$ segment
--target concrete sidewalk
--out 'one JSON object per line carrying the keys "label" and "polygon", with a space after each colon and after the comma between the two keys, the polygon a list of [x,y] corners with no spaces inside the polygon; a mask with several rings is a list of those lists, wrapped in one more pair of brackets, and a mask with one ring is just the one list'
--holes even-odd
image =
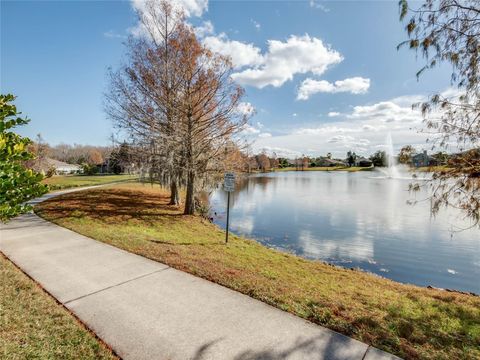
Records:
{"label": "concrete sidewalk", "polygon": [[48,222],[33,214],[26,214],[0,227],[0,251],[42,286],[125,359],[234,359],[243,360],[264,359],[268,360],[279,359],[399,359],[391,355],[272,307],[239,293],[164,265],[99,242]]}

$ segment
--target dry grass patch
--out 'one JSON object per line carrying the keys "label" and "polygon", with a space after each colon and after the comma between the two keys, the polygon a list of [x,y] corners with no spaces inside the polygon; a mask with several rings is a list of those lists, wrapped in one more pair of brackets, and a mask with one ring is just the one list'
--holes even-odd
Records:
{"label": "dry grass patch", "polygon": [[68,194],[42,203],[36,210],[42,217],[90,237],[161,262],[236,290],[314,322],[408,359],[480,359],[480,297],[404,285],[359,271],[347,270],[273,250],[247,239],[232,236],[228,245],[224,245],[224,232],[214,225],[198,217],[181,215],[181,209],[168,205],[168,195],[157,187],[138,184],[124,184],[95,190]]}
{"label": "dry grass patch", "polygon": [[115,359],[116,357],[64,308],[17,268],[0,253],[0,359]]}

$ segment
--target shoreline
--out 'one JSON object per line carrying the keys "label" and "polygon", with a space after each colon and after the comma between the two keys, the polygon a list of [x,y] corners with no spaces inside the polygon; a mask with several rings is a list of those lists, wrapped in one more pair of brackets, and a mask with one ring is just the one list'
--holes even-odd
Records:
{"label": "shoreline", "polygon": [[[470,296],[480,297],[480,293],[476,293],[472,291],[466,291],[455,289],[438,287],[431,285],[420,285],[412,283],[403,282],[387,277],[381,275],[374,272],[363,269],[359,267],[349,267],[336,264],[323,260],[311,257],[303,256],[296,253],[280,247],[273,246],[269,246],[261,242],[255,238],[246,237],[245,235],[239,234],[234,231],[230,230],[230,233],[238,237],[248,241],[253,241],[266,248],[272,250],[277,251],[294,256],[304,260],[318,262],[328,266],[335,267],[340,269],[353,271],[357,271],[383,279],[397,283],[400,285],[412,286],[417,287],[424,289],[435,290],[456,293],[465,295]],[[226,232],[221,226],[213,222],[210,222],[215,226],[224,233]]]}
{"label": "shoreline", "polygon": [[[330,167],[309,167],[302,169],[300,168],[298,169],[294,167],[278,168],[273,170],[265,171],[265,173],[278,172],[288,172],[295,171],[293,172],[315,171],[335,172],[338,171],[354,172],[363,171],[372,171],[376,168],[374,166],[368,167],[361,167],[335,166]],[[262,171],[259,171],[255,173],[262,173]]]}

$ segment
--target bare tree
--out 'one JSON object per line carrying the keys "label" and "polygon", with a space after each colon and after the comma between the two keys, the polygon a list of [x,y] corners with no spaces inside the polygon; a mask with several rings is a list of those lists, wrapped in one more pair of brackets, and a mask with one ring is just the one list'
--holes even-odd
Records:
{"label": "bare tree", "polygon": [[95,149],[91,149],[88,153],[88,157],[86,162],[91,165],[100,165],[102,164],[104,160],[102,155],[99,151]]}
{"label": "bare tree", "polygon": [[278,157],[277,159],[277,155],[274,151],[272,154],[272,157],[270,158],[270,162],[272,170],[275,171],[276,167],[277,169],[279,165]]}
{"label": "bare tree", "polygon": [[176,130],[182,145],[182,163],[186,176],[186,185],[185,214],[193,214],[195,210],[195,195],[197,184],[203,184],[207,182],[215,160],[224,157],[231,147],[226,146],[234,141],[235,136],[242,130],[247,118],[238,112],[238,106],[244,93],[243,89],[232,81],[231,75],[234,69],[229,58],[213,53],[199,43],[192,29],[185,25],[181,25],[179,32],[179,36],[174,43],[175,51],[179,55],[174,74],[178,76],[179,87],[175,105],[180,114],[180,126]]}
{"label": "bare tree", "polygon": [[268,171],[271,169],[271,165],[270,160],[266,154],[267,153],[262,153],[256,156],[257,165],[260,170],[264,172]]}
{"label": "bare tree", "polygon": [[171,204],[179,204],[178,187],[186,186],[185,214],[193,214],[195,210],[195,195],[199,188],[204,188],[222,167],[236,137],[246,123],[246,117],[237,110],[244,90],[234,83],[230,76],[233,70],[231,62],[228,58],[213,53],[199,43],[191,27],[184,20],[183,14],[176,11],[167,0],[160,3],[147,1],[139,17],[145,37],[131,38],[127,44],[129,63],[116,72],[110,71],[110,90],[106,95],[106,111],[118,127],[127,131],[135,148],[141,151],[139,158],[148,163],[148,177],[171,187]]}
{"label": "bare tree", "polygon": [[25,162],[26,167],[34,170],[38,172],[48,172],[50,169],[50,165],[48,161],[49,155],[50,157],[51,150],[50,146],[46,143],[41,134],[37,134],[34,142],[29,145],[29,150],[34,156],[33,158]]}
{"label": "bare tree", "polygon": [[178,76],[174,74],[174,64],[178,57],[171,45],[178,36],[178,27],[183,21],[183,14],[174,10],[169,2],[145,1],[143,10],[137,13],[144,35],[140,37],[131,37],[127,43],[129,63],[118,70],[109,72],[110,82],[110,90],[105,96],[105,110],[118,128],[126,130],[132,142],[137,145],[134,148],[142,152],[137,158],[147,162],[142,168],[146,165],[149,169],[149,178],[157,180],[162,184],[170,186],[171,194],[171,204],[180,204],[179,185],[182,180],[181,166],[178,162],[180,158],[176,128],[179,122],[178,114],[175,108],[175,100]]}

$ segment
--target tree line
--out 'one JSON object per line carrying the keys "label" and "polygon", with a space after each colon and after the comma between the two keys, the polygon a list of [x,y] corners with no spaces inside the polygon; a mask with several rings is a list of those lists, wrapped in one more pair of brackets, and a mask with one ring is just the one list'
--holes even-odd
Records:
{"label": "tree line", "polygon": [[35,160],[40,164],[48,159],[53,159],[70,164],[85,164],[98,165],[103,163],[110,155],[112,151],[112,147],[106,146],[98,146],[74,144],[72,145],[63,143],[53,146],[47,143],[39,133],[29,146],[29,148],[35,156]]}

